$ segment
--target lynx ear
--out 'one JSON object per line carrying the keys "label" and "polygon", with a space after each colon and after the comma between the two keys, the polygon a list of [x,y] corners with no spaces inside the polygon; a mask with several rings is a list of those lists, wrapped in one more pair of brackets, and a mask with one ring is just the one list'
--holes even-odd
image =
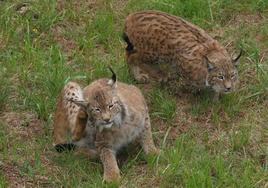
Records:
{"label": "lynx ear", "polygon": [[109,65],[108,67],[111,72],[112,72],[112,76],[111,80],[109,80],[108,84],[112,86],[114,89],[116,87],[117,83],[117,77],[115,73],[111,67]]}
{"label": "lynx ear", "polygon": [[207,66],[208,72],[209,72],[214,69],[214,67],[211,63],[211,61],[208,56],[205,56],[206,61],[205,59]]}
{"label": "lynx ear", "polygon": [[239,60],[243,53],[243,51],[241,48],[240,52],[236,58],[232,59],[232,63],[236,66],[239,64]]}

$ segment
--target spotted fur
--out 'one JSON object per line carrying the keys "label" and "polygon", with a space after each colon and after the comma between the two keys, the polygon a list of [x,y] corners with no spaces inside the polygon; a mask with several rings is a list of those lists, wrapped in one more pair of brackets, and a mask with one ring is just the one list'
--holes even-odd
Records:
{"label": "spotted fur", "polygon": [[166,81],[172,77],[180,76],[186,84],[198,88],[211,87],[217,94],[222,93],[227,93],[234,90],[238,80],[238,75],[236,65],[241,54],[234,61],[230,56],[224,47],[221,46],[219,42],[210,37],[204,30],[181,18],[158,11],[142,11],[128,15],[125,21],[124,38],[127,44],[126,52],[128,64],[132,73],[137,81],[144,83],[148,82],[150,78],[162,81]]}
{"label": "spotted fur", "polygon": [[[148,110],[145,100],[141,92],[137,87],[119,82],[116,81],[115,73],[111,80],[103,78],[95,81],[83,89],[82,96],[80,92],[80,89],[75,90],[77,93],[76,98],[67,98],[67,103],[60,100],[65,100],[66,98],[59,98],[59,103],[67,105],[67,108],[56,108],[56,115],[62,113],[66,115],[68,121],[75,129],[84,130],[83,134],[79,134],[80,138],[78,138],[72,134],[81,131],[75,131],[71,129],[72,138],[75,138],[74,142],[75,146],[80,140],[86,140],[91,143],[80,144],[80,147],[84,147],[90,144],[90,148],[95,150],[97,154],[100,158],[103,164],[104,170],[104,180],[109,181],[120,178],[120,172],[116,160],[116,154],[118,150],[129,143],[135,140],[139,141],[143,149],[146,154],[158,152],[153,142],[152,137],[150,121]],[[56,120],[54,124],[54,135],[58,135],[58,130],[66,130],[63,123],[58,121],[64,119],[55,117],[55,118]],[[64,96],[68,95],[70,87],[70,83],[68,83],[61,95]],[[71,114],[70,112],[70,107],[72,110],[74,105],[75,107]],[[62,129],[58,129],[56,128],[62,125]],[[69,122],[74,122],[73,125]]]}
{"label": "spotted fur", "polygon": [[[83,100],[83,94],[82,90],[78,84],[74,82],[70,82],[65,85],[60,94],[58,97],[57,102],[56,109],[54,117],[54,132],[53,130],[54,143],[55,147],[56,145],[66,143],[66,138],[67,132],[71,133],[72,139],[74,141],[76,141],[80,139],[84,133],[85,126],[84,125],[82,121],[79,125],[76,118],[78,116],[79,110],[80,107],[74,103],[71,102],[71,100],[75,100],[79,101]],[[59,147],[61,146],[56,146]]]}

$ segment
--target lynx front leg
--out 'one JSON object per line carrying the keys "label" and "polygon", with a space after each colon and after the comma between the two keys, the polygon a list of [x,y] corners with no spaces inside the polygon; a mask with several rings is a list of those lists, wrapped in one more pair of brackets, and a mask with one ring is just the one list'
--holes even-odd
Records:
{"label": "lynx front leg", "polygon": [[149,116],[147,116],[145,120],[145,127],[142,133],[141,132],[140,143],[141,145],[145,153],[145,154],[149,154],[158,155],[160,153],[159,149],[156,148],[154,144],[152,136],[150,120]]}
{"label": "lynx front leg", "polygon": [[104,175],[103,177],[105,181],[109,182],[113,181],[121,179],[120,178],[120,171],[118,167],[116,159],[115,152],[110,149],[106,148],[103,148],[100,152],[100,158],[103,164],[104,171]]}

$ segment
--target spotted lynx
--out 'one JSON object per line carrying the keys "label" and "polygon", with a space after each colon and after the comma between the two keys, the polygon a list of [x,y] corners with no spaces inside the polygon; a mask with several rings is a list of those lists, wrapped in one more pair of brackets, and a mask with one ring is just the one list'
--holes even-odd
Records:
{"label": "spotted lynx", "polygon": [[216,101],[220,93],[227,93],[233,91],[238,81],[238,73],[236,67],[242,51],[236,58],[232,59],[224,47],[211,37],[202,29],[186,21],[181,18],[157,11],[142,11],[128,15],[125,21],[125,25],[123,37],[127,44],[126,52],[127,56],[127,62],[134,77],[138,82],[145,83],[149,81],[149,78],[157,79],[164,82],[174,75],[180,75],[186,84],[199,88],[210,87],[215,91]]}
{"label": "spotted lynx", "polygon": [[86,147],[90,150],[95,150],[97,154],[100,158],[103,164],[104,170],[104,180],[109,181],[120,178],[120,174],[116,159],[116,153],[120,148],[137,139],[141,145],[146,154],[157,154],[158,150],[153,143],[150,121],[147,105],[143,96],[139,89],[134,86],[115,81],[117,76],[113,73],[112,79],[100,79],[93,82],[82,90],[79,85],[73,82],[69,82],[64,88],[59,97],[54,122],[54,144],[59,147],[67,143],[66,139],[62,139],[66,136],[66,131],[71,133],[73,144],[81,148]]}

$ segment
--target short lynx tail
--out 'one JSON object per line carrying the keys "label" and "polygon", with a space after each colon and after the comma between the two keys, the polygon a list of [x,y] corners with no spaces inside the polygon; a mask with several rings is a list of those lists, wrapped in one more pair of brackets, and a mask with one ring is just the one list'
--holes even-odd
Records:
{"label": "short lynx tail", "polygon": [[57,152],[61,153],[65,151],[72,151],[77,147],[72,143],[65,143],[63,144],[58,144],[54,146]]}
{"label": "short lynx tail", "polygon": [[134,47],[132,43],[130,41],[127,35],[125,34],[127,33],[123,33],[123,37],[122,35],[123,40],[127,43],[126,51],[129,52],[133,52],[134,51]]}

